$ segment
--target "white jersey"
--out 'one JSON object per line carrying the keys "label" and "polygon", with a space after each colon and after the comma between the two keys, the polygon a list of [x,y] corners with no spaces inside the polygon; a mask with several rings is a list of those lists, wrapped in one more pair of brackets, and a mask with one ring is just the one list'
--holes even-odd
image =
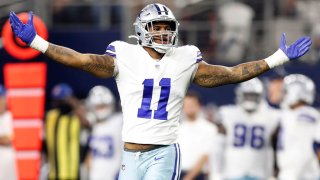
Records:
{"label": "white jersey", "polygon": [[[11,146],[4,146],[0,145],[0,180],[5,179],[16,179],[16,168],[15,161],[16,163],[15,156],[15,151],[13,147]],[[0,137],[5,136],[12,136],[13,134],[12,117],[11,113],[7,111],[4,114],[0,115]]]}
{"label": "white jersey", "polygon": [[281,120],[281,128],[279,133],[277,157],[279,166],[279,180],[285,180],[290,179],[290,180],[313,179],[318,179],[320,176],[320,167],[315,153],[313,150],[313,143],[317,129],[317,126],[320,120],[320,116],[318,111],[312,107],[308,106],[304,106],[294,110],[285,110],[282,115]]}
{"label": "white jersey", "polygon": [[92,131],[90,139],[89,144],[91,155],[90,179],[95,180],[95,179],[104,180],[114,180],[119,170],[120,165],[121,161],[121,154],[123,147],[123,143],[121,139],[122,116],[117,114],[112,116],[105,121],[100,122],[94,125]]}
{"label": "white jersey", "polygon": [[[199,116],[195,121],[189,121],[184,119],[181,123],[178,141],[182,152],[181,157],[181,167],[182,171],[188,171],[192,169],[204,154],[210,156],[214,150],[215,142],[214,140],[218,132],[217,127],[211,123],[207,120]],[[205,166],[202,170],[203,174],[207,172],[207,167]]]}
{"label": "white jersey", "polygon": [[118,88],[122,107],[124,121],[123,130],[123,141],[142,144],[158,144],[169,145],[177,142],[179,122],[184,98],[189,85],[192,81],[198,66],[198,62],[202,60],[201,54],[198,48],[194,46],[185,46],[174,48],[165,54],[163,58],[159,61],[154,59],[144,50],[142,46],[129,44],[121,41],[115,41],[108,46],[106,53],[114,57],[116,66],[114,74]]}
{"label": "white jersey", "polygon": [[226,138],[224,158],[223,177],[227,179],[238,178],[248,176],[262,179],[266,179],[271,176],[273,161],[273,153],[271,143],[271,139],[278,125],[279,119],[279,112],[276,110],[269,107],[265,104],[262,104],[256,112],[250,113],[246,112],[242,107],[236,105],[224,106],[220,108],[220,112],[222,123],[226,130]]}

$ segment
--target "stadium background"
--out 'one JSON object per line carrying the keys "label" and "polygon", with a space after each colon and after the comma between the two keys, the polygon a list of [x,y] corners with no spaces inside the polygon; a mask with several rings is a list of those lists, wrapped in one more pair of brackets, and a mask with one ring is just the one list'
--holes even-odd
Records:
{"label": "stadium background", "polygon": [[[0,33],[7,19],[10,11],[21,12],[27,12],[31,10],[46,23],[49,33],[49,42],[69,47],[80,52],[103,54],[108,44],[115,40],[122,40],[136,43],[127,37],[134,33],[132,23],[134,22],[135,16],[144,5],[153,2],[158,2],[168,5],[175,13],[180,23],[180,44],[193,44],[198,46],[202,52],[206,61],[215,64],[231,66],[248,60],[263,59],[275,51],[278,47],[281,32],[286,32],[288,44],[302,35],[312,36],[313,42],[313,49],[300,61],[295,61],[285,65],[283,70],[287,73],[302,73],[312,78],[319,87],[320,81],[320,47],[320,33],[317,27],[320,23],[320,11],[316,11],[320,8],[320,2],[316,0],[242,0],[236,1],[246,4],[254,14],[250,20],[250,25],[248,29],[249,37],[242,50],[243,54],[235,59],[225,58],[218,53],[223,54],[220,42],[224,32],[223,23],[219,16],[219,11],[224,4],[233,0],[193,0],[185,1],[179,0],[169,1],[159,0],[161,1],[141,0],[136,1],[124,0],[34,0],[29,1],[23,0],[0,0]],[[0,38],[0,65],[2,69],[6,63],[35,62],[45,62],[47,66],[46,102],[45,109],[49,107],[50,97],[50,91],[55,84],[63,82],[70,84],[73,88],[76,96],[82,99],[86,97],[89,89],[95,85],[104,85],[110,88],[119,99],[114,79],[100,79],[81,71],[67,67],[50,60],[42,55],[28,61],[21,61],[9,55],[3,47],[3,42]],[[232,103],[234,99],[234,85],[228,85],[211,89],[200,88],[192,85],[191,89],[198,91],[203,96],[204,104],[211,104],[220,105]],[[276,74],[276,69],[261,76],[264,81]],[[242,16],[235,14],[228,17],[241,20]],[[320,100],[318,95],[315,102],[316,107],[320,105]],[[0,75],[0,83],[4,84],[3,71]]]}

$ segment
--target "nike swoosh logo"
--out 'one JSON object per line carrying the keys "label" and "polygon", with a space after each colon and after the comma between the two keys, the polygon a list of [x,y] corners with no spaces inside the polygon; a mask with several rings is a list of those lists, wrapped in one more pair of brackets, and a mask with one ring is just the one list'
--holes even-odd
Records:
{"label": "nike swoosh logo", "polygon": [[154,160],[157,161],[163,158],[165,157],[158,157],[160,158],[155,157]]}

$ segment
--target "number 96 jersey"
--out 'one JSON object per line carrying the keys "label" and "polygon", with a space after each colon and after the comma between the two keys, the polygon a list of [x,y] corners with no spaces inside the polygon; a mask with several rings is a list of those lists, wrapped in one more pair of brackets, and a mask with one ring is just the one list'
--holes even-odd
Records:
{"label": "number 96 jersey", "polygon": [[220,111],[221,121],[226,130],[226,148],[224,156],[224,169],[223,176],[227,179],[237,179],[241,177],[250,177],[258,179],[268,179],[271,175],[273,159],[271,144],[271,138],[278,125],[279,119],[279,112],[274,109],[272,109],[266,105],[261,105],[256,112],[248,113],[241,107],[237,105],[221,106]]}
{"label": "number 96 jersey", "polygon": [[124,120],[122,134],[124,142],[129,142],[143,144],[156,144],[169,145],[177,142],[179,123],[181,111],[183,104],[183,99],[189,86],[192,81],[198,67],[198,62],[202,61],[202,57],[198,48],[194,46],[185,46],[173,48],[166,53],[161,60],[154,60],[141,45],[134,45],[119,41],[115,41],[108,46],[106,53],[115,59],[115,66],[114,76],[117,84],[120,97]]}

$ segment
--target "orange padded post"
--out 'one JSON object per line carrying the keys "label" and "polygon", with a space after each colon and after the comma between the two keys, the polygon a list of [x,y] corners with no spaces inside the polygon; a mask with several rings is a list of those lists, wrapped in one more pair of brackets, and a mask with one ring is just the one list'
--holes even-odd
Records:
{"label": "orange padded post", "polygon": [[7,91],[8,107],[12,113],[14,120],[13,122],[15,135],[13,144],[17,151],[17,157],[16,159],[18,175],[19,179],[23,180],[27,179],[34,180],[39,179],[40,165],[40,153],[42,142],[43,121],[42,120],[44,116],[45,98],[46,75],[47,69],[45,63],[9,63],[4,66],[4,80]]}
{"label": "orange padded post", "polygon": [[31,89],[33,88],[28,88],[26,89],[8,89],[7,93],[8,103],[8,107],[12,113],[15,120],[16,119],[17,120],[21,118],[23,119],[30,118],[38,118],[40,119],[44,117],[45,98],[45,94],[44,89],[37,88]]}
{"label": "orange padded post", "polygon": [[46,65],[45,63],[9,63],[4,65],[4,80],[6,87],[7,88],[33,88],[37,87],[41,88],[45,88],[46,82],[46,74],[47,70]]}
{"label": "orange padded post", "polygon": [[29,120],[24,120],[14,121],[14,137],[13,144],[16,150],[36,150],[41,151],[42,145],[42,130],[43,128],[42,121],[36,119],[34,120],[27,119]]}
{"label": "orange padded post", "polygon": [[40,167],[41,157],[39,152],[35,151],[30,152],[26,152],[20,151],[22,152],[17,152],[16,157],[17,168],[19,172],[19,179],[22,180],[35,180],[39,179],[40,171]]}

